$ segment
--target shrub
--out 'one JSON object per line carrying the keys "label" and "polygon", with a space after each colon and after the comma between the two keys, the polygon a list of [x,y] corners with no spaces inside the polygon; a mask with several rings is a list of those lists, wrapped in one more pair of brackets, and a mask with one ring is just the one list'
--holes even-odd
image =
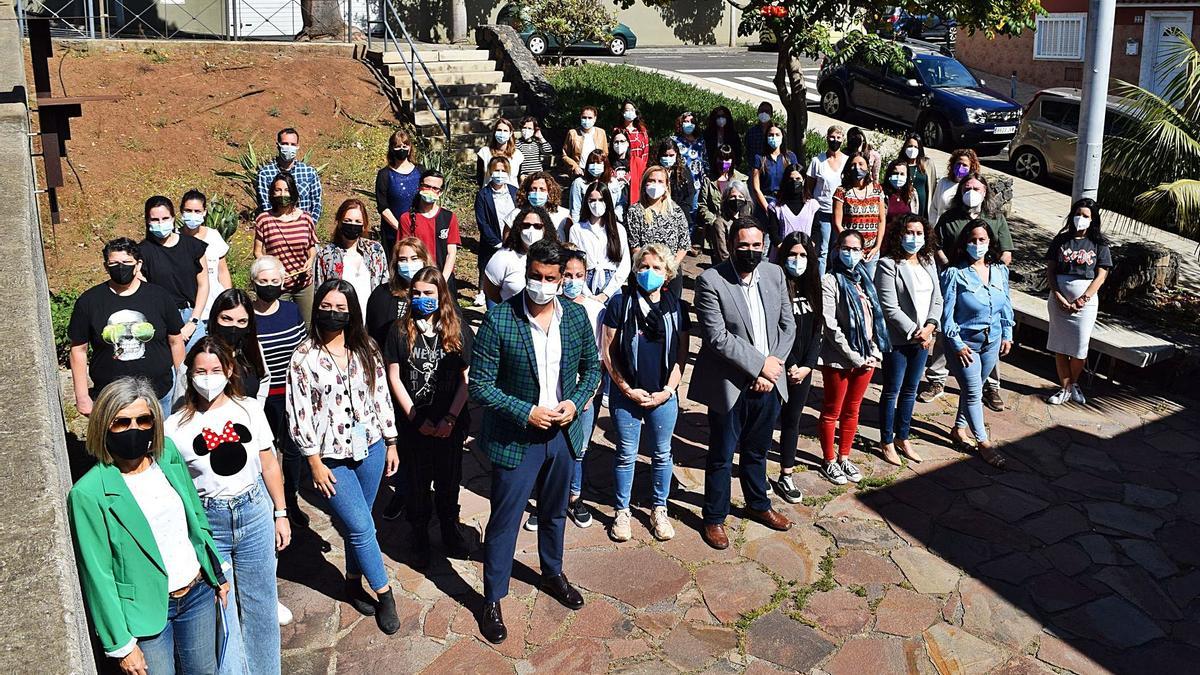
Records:
{"label": "shrub", "polygon": [[60,365],[67,366],[69,361],[70,341],[68,337],[68,327],[75,303],[81,292],[77,290],[70,289],[51,294],[50,299],[53,334],[57,356]]}
{"label": "shrub", "polygon": [[225,241],[229,241],[236,232],[239,221],[239,216],[237,206],[232,199],[222,196],[216,196],[209,201],[205,225],[217,231]]}

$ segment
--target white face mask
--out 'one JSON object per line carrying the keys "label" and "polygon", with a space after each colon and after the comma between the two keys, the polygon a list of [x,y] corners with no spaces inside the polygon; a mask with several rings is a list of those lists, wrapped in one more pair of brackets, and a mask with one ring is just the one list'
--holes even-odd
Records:
{"label": "white face mask", "polygon": [[521,230],[521,239],[528,247],[539,241],[543,238],[544,234],[543,230],[530,227],[527,227]]}
{"label": "white face mask", "polygon": [[599,200],[588,201],[588,204],[592,214],[596,217],[603,217],[606,212],[606,206],[605,201]]}
{"label": "white face mask", "polygon": [[523,140],[528,140],[532,138],[534,134],[534,130],[530,129],[523,128],[521,131],[521,135]]}
{"label": "white face mask", "polygon": [[192,376],[191,380],[194,387],[207,401],[211,402],[221,394],[225,389],[228,383],[227,378],[223,373],[217,373],[213,374],[201,374]]}
{"label": "white face mask", "polygon": [[909,159],[916,159],[919,154],[919,148],[915,146],[909,146],[904,149],[905,156]]}
{"label": "white face mask", "polygon": [[1082,231],[1090,228],[1091,218],[1080,215],[1075,215],[1072,220],[1075,230]]}
{"label": "white face mask", "polygon": [[658,200],[665,192],[665,186],[657,183],[648,183],[645,189],[648,196],[652,199]]}
{"label": "white face mask", "polygon": [[966,207],[970,209],[974,209],[980,207],[984,200],[984,195],[982,192],[975,190],[968,190],[963,192],[963,202]]}
{"label": "white face mask", "polygon": [[197,229],[203,224],[206,218],[206,213],[202,212],[198,213],[194,212],[185,212],[181,214],[181,220],[187,228],[192,230]]}
{"label": "white face mask", "polygon": [[727,122],[727,118],[722,116],[715,118],[715,123],[717,127],[724,127]]}
{"label": "white face mask", "polygon": [[542,305],[549,303],[559,294],[560,284],[532,280],[527,281],[526,290],[529,300],[535,304]]}
{"label": "white face mask", "polygon": [[771,114],[767,112],[759,112],[758,115],[758,119],[760,122],[765,124],[771,120]]}
{"label": "white face mask", "polygon": [[628,147],[628,143],[624,142],[614,142],[613,147],[614,151],[618,153],[624,153]]}

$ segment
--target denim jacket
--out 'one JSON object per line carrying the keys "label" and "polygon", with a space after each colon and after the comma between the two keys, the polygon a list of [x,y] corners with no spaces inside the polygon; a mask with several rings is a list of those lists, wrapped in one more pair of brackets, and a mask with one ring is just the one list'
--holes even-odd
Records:
{"label": "denim jacket", "polygon": [[956,351],[966,346],[963,334],[973,336],[985,330],[989,330],[989,341],[999,335],[1000,340],[1011,341],[1015,319],[1009,292],[1009,271],[1007,266],[998,263],[989,265],[989,283],[985,285],[971,266],[947,268],[941,275],[943,299],[943,314],[942,327],[945,336]]}

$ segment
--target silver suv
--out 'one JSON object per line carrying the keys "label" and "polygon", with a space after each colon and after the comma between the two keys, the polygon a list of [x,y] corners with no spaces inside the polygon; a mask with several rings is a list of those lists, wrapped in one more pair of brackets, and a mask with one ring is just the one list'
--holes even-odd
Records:
{"label": "silver suv", "polygon": [[[1039,91],[1027,107],[1015,136],[1009,145],[1009,156],[1014,174],[1029,181],[1040,181],[1049,176],[1070,180],[1074,176],[1081,98],[1081,90],[1072,88],[1054,88]],[[1118,111],[1119,99],[1109,96],[1105,134],[1119,133],[1120,128],[1126,125],[1128,118]]]}

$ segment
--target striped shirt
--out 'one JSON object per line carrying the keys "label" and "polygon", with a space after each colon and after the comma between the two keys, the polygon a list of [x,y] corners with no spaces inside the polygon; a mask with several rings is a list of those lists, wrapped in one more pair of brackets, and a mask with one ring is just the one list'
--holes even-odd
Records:
{"label": "striped shirt", "polygon": [[317,243],[314,220],[301,210],[298,219],[287,221],[282,220],[268,211],[258,215],[255,221],[255,242],[262,242],[264,254],[277,257],[284,266],[287,277],[284,284],[284,291],[293,291],[307,287],[311,282],[312,269],[307,267],[310,251]]}
{"label": "striped shirt", "polygon": [[276,312],[269,314],[260,314],[256,312],[255,318],[257,335],[262,353],[269,375],[269,396],[285,395],[287,371],[291,357],[297,345],[301,343],[307,335],[306,328],[296,304],[280,300]]}
{"label": "striped shirt", "polygon": [[517,149],[523,154],[523,160],[519,168],[519,174],[523,176],[542,171],[547,168],[544,163],[551,155],[553,151],[549,141],[532,138],[528,141],[518,138],[515,143]]}
{"label": "striped shirt", "polygon": [[[312,217],[313,222],[318,222],[322,212],[322,202],[323,196],[321,184],[317,169],[296,158],[289,171],[295,179],[298,194],[298,207]],[[271,182],[281,171],[277,161],[271,161],[259,167],[257,173],[257,188],[260,212],[270,211],[269,195]]]}

